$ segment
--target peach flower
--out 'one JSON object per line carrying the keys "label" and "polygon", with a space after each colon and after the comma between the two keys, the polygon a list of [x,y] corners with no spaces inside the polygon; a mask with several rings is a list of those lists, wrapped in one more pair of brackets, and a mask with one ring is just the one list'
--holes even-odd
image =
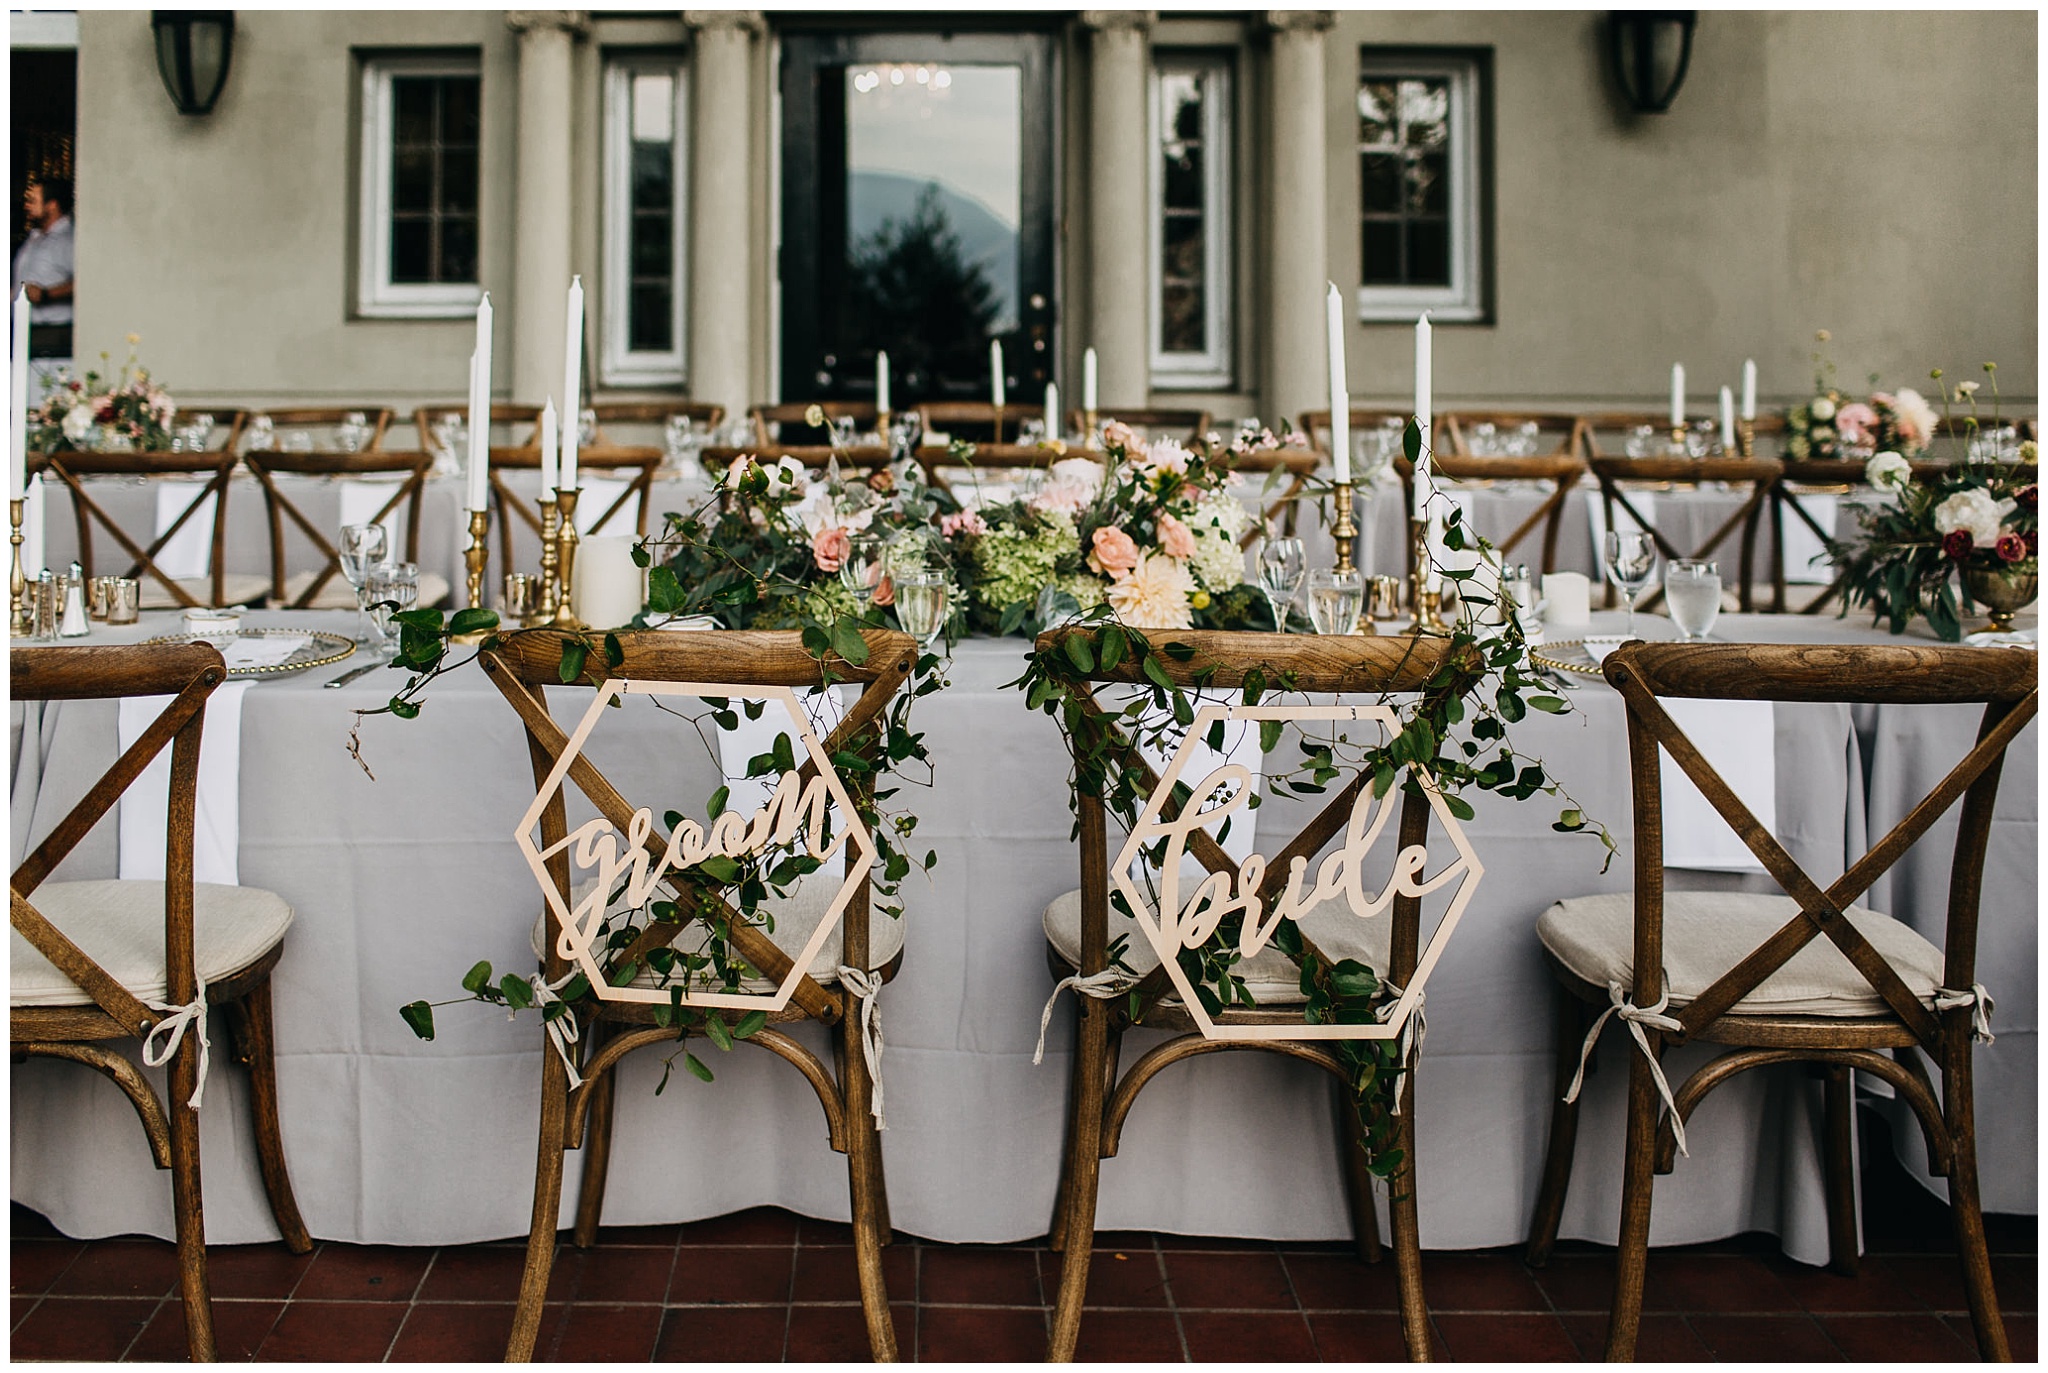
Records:
{"label": "peach flower", "polygon": [[1116,526],[1104,526],[1096,530],[1092,537],[1092,549],[1087,562],[1095,571],[1117,577],[1127,573],[1137,566],[1140,554],[1136,544],[1126,532]]}
{"label": "peach flower", "polygon": [[844,528],[832,526],[819,529],[813,536],[811,542],[815,566],[821,571],[829,573],[837,572],[842,566],[850,551],[850,536]]}
{"label": "peach flower", "polygon": [[1195,539],[1189,527],[1171,514],[1162,514],[1158,521],[1158,532],[1160,548],[1169,556],[1180,559],[1192,557],[1196,549]]}

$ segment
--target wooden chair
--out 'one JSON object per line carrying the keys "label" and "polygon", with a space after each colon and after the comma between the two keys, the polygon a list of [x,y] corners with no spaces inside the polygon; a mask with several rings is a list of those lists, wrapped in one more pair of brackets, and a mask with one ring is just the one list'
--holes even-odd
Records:
{"label": "wooden chair", "polygon": [[[1578,420],[1572,415],[1530,412],[1458,412],[1438,417],[1437,442],[1430,458],[1433,473],[1453,482],[1490,482],[1504,480],[1548,481],[1553,489],[1547,499],[1496,546],[1504,559],[1541,527],[1543,531],[1542,552],[1536,571],[1538,576],[1556,569],[1558,537],[1566,504],[1588,469],[1579,451]],[[1531,422],[1538,424],[1540,441],[1548,450],[1532,456],[1504,456],[1472,452],[1473,432],[1481,424],[1518,425]],[[1404,499],[1412,504],[1413,469],[1404,456],[1395,458],[1394,467],[1402,479]],[[1408,545],[1409,575],[1414,573],[1412,545]]]}
{"label": "wooden chair", "polygon": [[[666,457],[664,448],[640,446],[588,446],[578,452],[579,481],[591,476],[625,481],[625,487],[593,518],[586,516],[587,506],[577,511],[577,525],[584,534],[625,532],[623,519],[612,525],[630,505],[636,506],[632,531],[637,538],[646,536],[653,482]],[[512,538],[515,524],[525,527],[538,541],[542,529],[537,487],[532,497],[519,493],[504,478],[508,471],[539,471],[541,450],[536,446],[499,448],[491,448],[489,481],[497,518],[504,569],[523,567],[516,557]]]}
{"label": "wooden chair", "polygon": [[[514,437],[513,447],[532,447],[538,445],[538,427],[542,406],[493,403],[490,408],[491,422],[494,429],[508,429]],[[433,428],[444,418],[452,417],[467,421],[469,411],[465,404],[416,407],[413,417],[423,451],[434,452],[436,445]],[[466,463],[467,456],[466,450],[455,455],[459,463]]]}
{"label": "wooden chair", "polygon": [[[146,609],[244,604],[260,600],[269,588],[267,577],[227,572],[225,555],[228,500],[238,459],[234,450],[244,412],[216,412],[217,424],[225,423],[227,436],[222,448],[204,453],[142,452],[62,452],[31,456],[31,471],[40,471],[67,487],[76,523],[79,562],[86,577],[96,575],[93,526],[101,527],[131,562],[118,575],[144,580],[141,604]],[[145,545],[128,533],[87,488],[86,481],[97,478],[161,479],[207,476],[205,483],[192,485],[193,498],[170,525]],[[157,560],[175,537],[201,515],[210,496],[212,502],[209,575],[179,579],[159,566]]]}
{"label": "wooden chair", "polygon": [[824,432],[809,425],[806,416],[810,406],[817,405],[828,417],[836,419],[851,418],[859,429],[872,431],[877,421],[877,407],[871,402],[835,401],[799,401],[779,403],[758,403],[749,407],[749,416],[754,422],[757,442],[763,445],[806,446],[827,441]]}
{"label": "wooden chair", "polygon": [[[1747,614],[1753,607],[1752,563],[1757,530],[1768,496],[1785,469],[1779,459],[1731,457],[1617,457],[1601,452],[1590,421],[1581,427],[1582,442],[1589,450],[1587,465],[1599,486],[1607,527],[1614,530],[1617,505],[1650,536],[1664,559],[1711,558],[1737,530],[1741,531],[1738,577],[1738,609]],[[1736,511],[1694,549],[1681,551],[1631,499],[1628,484],[1644,483],[1695,488],[1715,482],[1749,489],[1749,494]],[[1650,609],[1663,600],[1661,584],[1637,608]],[[1616,604],[1617,590],[1609,581],[1608,605]],[[1603,558],[1601,550],[1594,549],[1596,562]]]}
{"label": "wooden chair", "polygon": [[[313,1245],[298,1212],[281,1146],[269,978],[294,912],[279,896],[257,888],[193,883],[198,758],[207,698],[226,677],[222,657],[210,644],[169,646],[15,647],[9,668],[13,700],[56,701],[170,695],[163,712],[21,864],[11,878],[10,1034],[13,1056],[68,1059],[99,1071],[120,1088],[138,1112],[157,1168],[171,1172],[181,1293],[192,1359],[212,1361],[216,1353],[204,1233],[198,1112],[206,1076],[208,1015],[225,1011],[231,1058],[248,1066],[259,1168],[274,1217],[290,1251],[308,1253]],[[165,881],[46,881],[167,745],[171,748]],[[140,1040],[145,1063],[168,1062],[169,1106],[131,1059],[108,1043]]]}
{"label": "wooden chair", "polygon": [[[280,475],[313,478],[404,478],[368,523],[383,523],[403,504],[406,509],[401,560],[419,562],[419,526],[425,483],[433,468],[433,456],[425,452],[383,452],[374,450],[357,453],[309,453],[271,452],[245,454],[244,461],[263,489],[269,522],[272,567],[270,599],[276,607],[295,609],[355,609],[356,595],[340,574],[340,558],[325,530],[307,517],[275,479]],[[318,569],[287,575],[286,516],[304,534],[324,561]],[[422,607],[437,605],[450,591],[446,577],[422,570],[417,604]]]}
{"label": "wooden chair", "polygon": [[[876,984],[892,979],[901,963],[902,925],[890,919],[870,930],[868,855],[848,844],[847,871],[860,877],[843,914],[837,945],[830,938],[770,1023],[814,1019],[832,1027],[837,1051],[837,1076],[808,1048],[772,1026],[740,1042],[766,1049],[798,1067],[820,1097],[832,1150],[847,1154],[856,1265],[871,1348],[877,1361],[894,1361],[897,1352],[879,1251],[891,1239],[880,1146],[871,1109],[873,1088],[863,1051],[860,997],[835,970],[866,969]],[[581,1013],[579,1083],[572,1087],[563,1058],[551,1051],[543,1054],[538,1166],[527,1260],[506,1358],[520,1362],[532,1357],[555,1250],[565,1148],[586,1150],[574,1241],[580,1248],[594,1244],[604,1195],[611,1135],[615,1065],[635,1048],[677,1041],[677,1030],[656,1023],[665,1002],[601,999]],[[564,777],[538,819],[543,851],[563,842],[567,832],[565,790],[570,781],[623,836],[634,822],[634,809],[585,756],[574,756],[569,737],[550,714],[544,690],[560,686],[558,642],[550,636],[521,636],[481,655],[484,669],[524,723],[537,786]],[[818,685],[821,669],[792,632],[744,631],[695,634],[621,633],[625,658],[617,673],[632,683],[703,683],[798,688]],[[669,870],[664,880],[689,914],[673,922],[648,921],[614,966],[641,962],[705,920],[729,921],[731,947],[768,980],[781,984],[795,969],[790,955],[739,916],[713,883]],[[869,657],[861,667],[831,660],[838,678],[864,684],[862,694],[823,742],[827,756],[844,750],[876,758],[877,728],[893,696],[907,685],[918,647],[907,634],[864,630]],[[558,920],[551,905],[537,933],[547,981],[560,986],[572,968],[558,945]],[[547,859],[549,875],[565,906],[571,899],[567,853]],[[736,1024],[743,1011],[713,1008],[706,1012]],[[650,834],[649,853],[662,855],[669,837]],[[785,935],[793,924],[795,898],[782,910]],[[815,777],[815,763],[803,764],[800,785]],[[863,789],[872,774],[857,774],[846,785]]]}
{"label": "wooden chair", "polygon": [[[272,424],[273,442],[268,451],[281,451],[283,445],[278,436],[284,430],[334,429],[346,422],[350,414],[360,414],[372,427],[372,434],[356,452],[378,452],[394,414],[390,408],[365,404],[264,411]],[[344,452],[336,435],[332,444],[316,444],[312,452]]]}
{"label": "wooden chair", "polygon": [[[1901,646],[1677,645],[1634,642],[1608,656],[1603,673],[1623,695],[1628,713],[1634,822],[1635,890],[1559,902],[1538,919],[1538,932],[1563,988],[1550,1146],[1527,1253],[1530,1264],[1545,1263],[1556,1241],[1576,1135],[1575,1069],[1611,1010],[1630,1022],[1628,1120],[1618,1259],[1607,1358],[1625,1361],[1635,1353],[1647,1256],[1653,1174],[1671,1172],[1684,1123],[1712,1088],[1751,1068],[1786,1062],[1818,1063],[1826,1074],[1825,1146],[1832,1267],[1853,1275],[1858,1262],[1852,1143],[1852,1074],[1865,1071],[1886,1082],[1918,1115],[1933,1172],[1946,1176],[1973,1324],[1983,1358],[2009,1358],[1993,1288],[1979,1203],[1971,1089],[1973,1017],[1987,1014],[1975,967],[1982,871],[2005,749],[2038,710],[2035,655],[2000,649]],[[1986,707],[1974,748],[1899,824],[1826,889],[1805,874],[1686,738],[1659,703],[1663,697]],[[1664,893],[1659,747],[1670,755],[1788,894]],[[1949,889],[1945,950],[1892,918],[1851,905],[1960,799],[1962,804]],[[1695,1040],[1732,1046],[1671,1091],[1656,1063],[1665,1048]],[[1920,1053],[1939,1069],[1941,1087],[1932,1085]]]}
{"label": "wooden chair", "polygon": [[[1048,1358],[1073,1360],[1089,1273],[1102,1159],[1116,1156],[1125,1120],[1141,1089],[1174,1063],[1218,1051],[1260,1049],[1313,1063],[1337,1077],[1340,1152],[1359,1254],[1368,1263],[1381,1259],[1377,1221],[1348,1071],[1326,1039],[1215,1039],[1203,1037],[1184,1006],[1172,999],[1167,975],[1144,936],[1133,927],[1128,965],[1143,976],[1132,988],[1102,997],[1078,995],[1068,1135],[1049,1244],[1064,1255]],[[1186,662],[1153,656],[1178,686],[1237,690],[1252,665],[1294,674],[1295,689],[1308,692],[1381,694],[1416,690],[1444,664],[1448,642],[1440,638],[1319,638],[1239,632],[1175,631],[1171,637],[1195,650]],[[1108,970],[1111,863],[1106,807],[1099,795],[1076,794],[1082,887],[1052,902],[1043,915],[1054,977],[1098,977]],[[1355,920],[1346,910],[1309,933],[1331,958],[1358,957],[1388,981],[1404,986],[1413,979],[1419,958],[1421,901],[1399,896],[1387,922]],[[1413,1175],[1393,1196],[1391,1224],[1398,1271],[1402,1325],[1411,1359],[1430,1357],[1429,1322],[1422,1287]],[[1374,779],[1368,770],[1348,779],[1311,823],[1271,860],[1259,896],[1268,910],[1280,896],[1295,856],[1312,858],[1345,828],[1353,804]],[[1230,1009],[1211,1017],[1220,1024],[1302,1025],[1298,976],[1292,963],[1274,953],[1280,975],[1254,1010]],[[1109,737],[1147,796],[1160,782],[1117,719],[1090,694],[1083,706]],[[1404,848],[1426,842],[1431,809],[1419,790],[1409,790],[1400,804],[1399,842]],[[1182,1032],[1149,1050],[1119,1077],[1120,1038],[1134,1024]],[[1187,850],[1210,872],[1236,874],[1237,866],[1205,830],[1197,830]],[[1401,1085],[1397,1146],[1413,1166],[1413,1059]],[[1117,669],[1088,675],[1087,683],[1148,682],[1126,659]],[[1051,630],[1037,641],[1041,650],[1070,635],[1095,631]],[[1131,1016],[1131,994],[1141,999],[1141,1023]]]}
{"label": "wooden chair", "polygon": [[[1116,420],[1135,428],[1143,429],[1155,437],[1175,438],[1188,442],[1198,441],[1212,429],[1212,415],[1208,410],[1197,408],[1140,408],[1120,407],[1113,410],[1098,410],[1098,421]],[[1087,435],[1087,418],[1084,410],[1074,409],[1067,413],[1067,430],[1070,435]]]}
{"label": "wooden chair", "polygon": [[659,430],[671,417],[682,416],[702,424],[708,429],[715,429],[725,416],[725,406],[713,402],[677,399],[654,402],[616,402],[591,406],[600,430],[600,442],[608,442],[605,426],[652,426]]}
{"label": "wooden chair", "polygon": [[921,416],[924,430],[928,435],[934,431],[981,445],[1002,446],[1006,441],[1015,442],[1025,420],[1043,419],[1043,407],[1009,403],[999,409],[990,401],[954,401],[950,402],[927,402],[916,407]]}

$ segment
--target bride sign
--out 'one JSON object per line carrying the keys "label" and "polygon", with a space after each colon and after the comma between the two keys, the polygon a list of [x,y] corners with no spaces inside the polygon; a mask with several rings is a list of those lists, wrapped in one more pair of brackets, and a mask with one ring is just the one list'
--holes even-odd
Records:
{"label": "bride sign", "polygon": [[[1398,787],[1376,799],[1371,787],[1360,788],[1337,848],[1316,865],[1307,857],[1294,857],[1280,895],[1268,910],[1259,893],[1269,879],[1266,856],[1250,853],[1233,871],[1210,871],[1188,891],[1180,869],[1194,832],[1218,827],[1249,802],[1256,783],[1248,768],[1226,761],[1189,786],[1189,801],[1175,819],[1164,818],[1164,810],[1198,742],[1219,722],[1337,721],[1378,723],[1392,736],[1402,728],[1394,712],[1384,705],[1256,706],[1213,704],[1201,707],[1111,867],[1113,885],[1122,894],[1203,1036],[1212,1039],[1398,1039],[1419,1004],[1428,977],[1483,876],[1483,867],[1428,771],[1410,767],[1455,855],[1432,873],[1425,845],[1403,846],[1383,868],[1373,867],[1373,850],[1398,811]],[[1451,886],[1449,905],[1422,952],[1414,975],[1382,1022],[1371,1024],[1220,1024],[1208,1014],[1178,961],[1182,950],[1202,947],[1228,915],[1240,916],[1239,952],[1248,959],[1267,947],[1281,920],[1299,920],[1329,902],[1342,901],[1360,921],[1387,919],[1396,898],[1426,896]],[[1134,863],[1164,840],[1165,848],[1157,879],[1156,905],[1133,881]]]}

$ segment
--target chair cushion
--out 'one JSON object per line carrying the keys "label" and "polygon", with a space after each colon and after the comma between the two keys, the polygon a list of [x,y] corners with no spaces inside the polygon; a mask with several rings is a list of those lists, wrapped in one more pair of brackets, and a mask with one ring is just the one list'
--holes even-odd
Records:
{"label": "chair cushion", "polygon": [[[94,880],[44,883],[29,897],[32,905],[129,992],[145,1002],[164,1002],[168,996],[164,915],[165,883],[158,880]],[[199,883],[195,885],[194,958],[197,975],[210,985],[259,960],[281,941],[295,914],[280,896],[260,888]],[[17,931],[11,931],[11,1006],[89,1006],[91,999]]]}
{"label": "chair cushion", "polygon": [[[271,583],[269,577],[259,574],[229,572],[223,578],[223,605],[254,605],[266,599],[270,593]],[[140,608],[146,610],[179,608],[179,604],[157,579],[146,574],[141,579]],[[208,604],[212,595],[211,576],[175,579],[184,590],[202,605]]]}
{"label": "chair cushion", "polygon": [[[337,574],[327,580],[306,609],[355,609],[357,605],[355,591]],[[419,576],[417,608],[436,607],[450,592],[450,584],[446,578],[432,572],[422,571]],[[290,575],[286,580],[282,605],[293,605],[316,575],[312,569]]]}
{"label": "chair cushion", "polygon": [[[1303,932],[1332,959],[1352,958],[1381,973],[1389,964],[1392,919],[1385,914],[1361,921],[1342,902],[1330,901],[1313,910],[1300,923]],[[1236,966],[1255,1002],[1262,1006],[1300,1004],[1307,1000],[1300,988],[1300,969],[1271,943],[1256,955]],[[1042,921],[1048,942],[1066,963],[1079,967],[1081,947],[1081,892],[1077,889],[1058,896],[1043,912]],[[1142,977],[1158,967],[1160,961],[1144,930],[1111,907],[1108,932],[1111,940],[1126,932],[1129,936],[1124,962]]]}
{"label": "chair cushion", "polygon": [[[773,942],[791,954],[805,946],[824,917],[838,885],[817,879],[827,875],[821,871],[798,885],[787,900],[769,900],[764,906],[774,919]],[[870,912],[870,969],[883,968],[901,952],[904,944],[903,919]],[[844,948],[842,923],[820,948],[807,972],[820,985],[836,985]],[[537,957],[545,958],[548,920],[545,908],[531,930],[531,945]],[[774,988],[764,977],[744,979],[742,989],[750,993],[767,993]],[[642,969],[631,985],[638,987],[660,986],[659,976],[651,969]],[[574,889],[573,896],[579,902],[590,892],[589,882]],[[613,906],[614,913],[625,909],[623,901]]]}
{"label": "chair cushion", "polygon": [[[1686,1006],[1796,915],[1799,905],[1788,896],[1751,893],[1666,892],[1664,919],[1665,976],[1672,1008]],[[1821,934],[1732,1008],[1730,1014],[1854,1017],[1888,1014],[1887,1004],[1832,942]],[[1633,986],[1633,893],[1621,892],[1570,899],[1554,904],[1539,917],[1537,931],[1545,947],[1572,974],[1603,989],[1611,982]],[[1893,967],[1916,996],[1929,1006],[1944,971],[1941,952],[1914,930],[1883,914],[1853,906],[1846,913],[1852,924]]]}

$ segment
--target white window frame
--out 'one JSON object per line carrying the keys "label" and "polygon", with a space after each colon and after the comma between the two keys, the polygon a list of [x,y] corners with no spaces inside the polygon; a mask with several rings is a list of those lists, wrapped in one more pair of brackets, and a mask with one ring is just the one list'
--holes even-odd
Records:
{"label": "white window frame", "polygon": [[[361,145],[356,312],[361,316],[377,318],[450,318],[473,314],[483,292],[481,282],[401,284],[390,281],[391,187],[394,127],[392,81],[397,76],[481,76],[481,60],[474,56],[431,55],[365,58],[362,66]],[[479,134],[479,276],[482,269],[483,133]]]}
{"label": "white window frame", "polygon": [[[1447,287],[1361,286],[1356,295],[1357,319],[1363,322],[1410,320],[1426,310],[1436,322],[1482,322],[1487,316],[1485,285],[1482,276],[1483,189],[1481,182],[1480,133],[1481,64],[1477,57],[1434,55],[1407,56],[1397,51],[1367,51],[1361,54],[1358,79],[1411,77],[1449,80],[1449,159],[1451,284]],[[1361,220],[1354,217],[1351,232],[1352,252],[1361,252]],[[1356,116],[1353,112],[1353,163],[1357,159]]]}
{"label": "white window frame", "polygon": [[[1148,74],[1148,114],[1147,131],[1149,231],[1148,302],[1151,385],[1160,390],[1226,389],[1233,384],[1234,343],[1231,172],[1234,124],[1231,62],[1224,54],[1156,54]],[[1161,74],[1197,74],[1207,82],[1203,113],[1206,349],[1200,352],[1166,351],[1163,345],[1164,172],[1161,145],[1164,121]]]}
{"label": "white window frame", "polygon": [[[619,386],[672,385],[687,382],[688,191],[689,109],[688,65],[682,56],[609,55],[604,74],[603,303],[601,319],[599,373],[604,384]],[[674,81],[672,184],[675,190],[673,234],[672,348],[661,352],[630,349],[631,155],[632,77],[649,73],[669,75]]]}

